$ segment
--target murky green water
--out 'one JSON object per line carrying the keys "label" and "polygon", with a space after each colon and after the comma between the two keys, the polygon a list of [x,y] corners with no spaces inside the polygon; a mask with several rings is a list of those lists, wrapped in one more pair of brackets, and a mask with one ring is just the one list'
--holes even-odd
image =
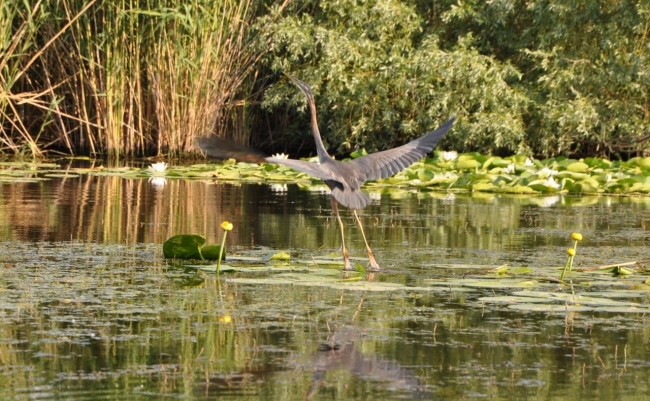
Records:
{"label": "murky green water", "polygon": [[[204,181],[168,180],[163,187],[144,180],[85,176],[0,186],[0,399],[290,399],[644,399],[650,392],[650,316],[643,313],[619,313],[576,309],[531,311],[510,308],[507,303],[490,303],[490,297],[509,296],[522,288],[462,286],[457,281],[502,264],[543,269],[564,264],[571,231],[583,233],[575,264],[587,267],[650,258],[650,198],[519,197],[404,191],[387,192],[361,213],[378,261],[386,271],[374,277],[375,282],[401,284],[396,290],[260,283],[246,284],[236,279],[256,279],[256,274],[229,273],[216,281],[214,274],[162,259],[161,244],[170,236],[185,233],[204,234],[212,244],[221,241],[223,219],[235,224],[227,242],[230,252],[255,257],[287,249],[295,259],[308,259],[337,252],[340,242],[327,195],[294,186],[216,184]],[[638,270],[632,276],[602,280],[573,290],[580,294],[605,293],[616,286],[635,288],[650,276]],[[347,237],[352,256],[364,256],[362,239],[346,211]],[[650,292],[642,288],[623,300],[643,306],[650,304]],[[571,289],[549,282],[544,289],[550,293],[571,294]],[[429,281],[449,283],[416,290]]]}

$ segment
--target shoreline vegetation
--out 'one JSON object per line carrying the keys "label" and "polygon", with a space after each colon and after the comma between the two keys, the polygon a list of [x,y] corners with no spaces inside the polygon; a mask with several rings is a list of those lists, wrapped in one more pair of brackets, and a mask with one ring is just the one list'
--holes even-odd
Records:
{"label": "shoreline vegetation", "polygon": [[271,152],[284,151],[301,157],[313,153],[303,98],[280,74],[287,71],[312,84],[327,147],[342,156],[364,149],[371,152],[396,146],[418,136],[455,114],[459,122],[441,145],[444,149],[500,155],[628,158],[650,154],[650,7],[641,1],[590,2],[586,0],[527,2],[442,1],[434,3],[416,0],[323,1],[287,0],[277,3],[258,0],[188,1],[121,0],[45,1],[4,2],[0,9],[0,155],[36,157],[70,155],[117,158],[152,156],[181,157],[197,152],[192,138],[213,133]]}

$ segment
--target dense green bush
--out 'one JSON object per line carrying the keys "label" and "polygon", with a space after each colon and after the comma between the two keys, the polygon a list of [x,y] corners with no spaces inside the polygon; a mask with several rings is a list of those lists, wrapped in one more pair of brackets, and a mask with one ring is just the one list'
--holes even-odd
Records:
{"label": "dense green bush", "polygon": [[474,44],[482,53],[491,54],[502,62],[510,62],[522,72],[521,85],[530,101],[530,108],[525,116],[528,142],[538,154],[560,154],[569,151],[582,153],[615,152],[626,149],[631,140],[649,133],[650,121],[650,4],[642,1],[618,0],[603,2],[594,2],[589,0],[488,2],[472,0],[451,8],[445,14],[448,30],[462,34],[472,33],[478,37]]}
{"label": "dense green bush", "polygon": [[[272,25],[268,34],[275,37],[268,62],[274,70],[288,71],[313,85],[326,140],[333,149],[344,152],[361,146],[371,151],[392,147],[420,135],[455,114],[460,117],[455,134],[450,135],[448,145],[458,148],[491,151],[501,147],[519,150],[523,147],[524,127],[521,116],[527,100],[511,83],[520,80],[520,74],[507,63],[499,63],[466,45],[468,41],[460,41],[449,51],[442,50],[436,37],[432,35],[420,36],[423,21],[413,7],[402,2],[390,1],[364,2],[346,0],[321,2],[312,9],[303,9],[302,13],[292,14]],[[272,109],[283,107],[287,101],[304,105],[304,97],[290,85],[278,84],[266,92],[266,105]]]}
{"label": "dense green bush", "polygon": [[[322,129],[331,148],[343,152],[360,147],[375,150],[391,147],[423,133],[451,115],[458,115],[460,122],[442,145],[462,151],[479,150],[533,153],[543,155],[575,153],[610,153],[643,148],[643,144],[633,144],[632,140],[643,136],[649,127],[650,49],[648,43],[650,6],[632,1],[592,2],[587,0],[559,1],[485,1],[439,2],[431,8],[431,2],[387,0],[328,0],[318,2],[296,1],[284,17],[269,25],[260,37],[264,43],[271,43],[265,63],[272,71],[287,71],[312,84],[316,97]],[[265,105],[273,113],[305,102],[300,93],[283,80],[267,91]],[[293,126],[295,137],[304,139],[308,131],[305,126]]]}

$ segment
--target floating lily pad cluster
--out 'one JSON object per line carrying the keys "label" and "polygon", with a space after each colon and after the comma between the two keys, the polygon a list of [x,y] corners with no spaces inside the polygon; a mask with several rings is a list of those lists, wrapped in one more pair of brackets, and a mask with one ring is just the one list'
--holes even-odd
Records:
{"label": "floating lily pad cluster", "polygon": [[[614,161],[592,157],[578,160],[562,157],[540,160],[518,155],[503,158],[475,153],[458,154],[454,152],[435,151],[435,156],[415,163],[393,177],[367,183],[368,187],[411,187],[480,192],[545,194],[552,193],[607,194],[650,194],[650,157],[636,157],[626,161]],[[110,175],[131,178],[159,178],[213,179],[227,181],[285,183],[294,182],[305,185],[321,182],[317,179],[284,166],[268,164],[260,165],[230,161],[217,164],[204,163],[185,166],[171,166],[160,169],[123,167],[119,168],[78,168],[62,169],[57,163],[24,163],[8,162],[0,163],[0,182],[15,182],[34,181],[58,177],[72,177],[84,174],[105,176]],[[366,152],[355,152],[352,156],[359,157]],[[317,158],[307,159],[316,163]]]}
{"label": "floating lily pad cluster", "polygon": [[[552,159],[538,160],[519,155],[502,158],[493,156],[487,156],[476,153],[458,154],[454,152],[436,152],[434,157],[417,162],[395,176],[365,184],[371,187],[427,187],[440,189],[506,193],[520,193],[543,194],[552,193],[609,194],[650,194],[650,157],[643,158],[637,157],[624,162],[595,158],[587,158],[578,160],[561,157]],[[279,182],[296,181],[308,182],[317,180],[303,173],[296,172],[284,166],[270,165],[259,166],[252,164],[231,162],[211,167],[207,165],[195,165],[196,171],[187,174],[197,176],[210,176],[222,180],[261,181]],[[362,152],[354,156],[363,156]]]}
{"label": "floating lily pad cluster", "polygon": [[[537,160],[521,155],[506,157],[487,156],[476,153],[457,154],[453,152],[436,152],[436,157],[417,162],[395,176],[366,184],[371,187],[397,186],[402,187],[437,187],[442,189],[510,193],[570,193],[593,194],[607,193],[616,194],[650,194],[650,157],[636,157],[625,162],[608,160],[594,157],[578,160],[561,157],[543,160]],[[216,179],[251,181],[318,181],[303,173],[296,172],[284,166],[268,165],[259,166],[246,163],[236,163],[232,162],[209,169],[208,165],[196,165],[198,175],[213,175]]]}
{"label": "floating lily pad cluster", "polygon": [[[643,158],[639,157],[624,161],[611,161],[599,158],[587,158],[578,160],[561,157],[552,159],[538,160],[519,155],[502,158],[493,156],[487,156],[476,153],[458,154],[454,152],[436,152],[434,157],[417,162],[395,176],[365,184],[371,187],[426,187],[450,190],[458,190],[505,193],[520,193],[543,194],[547,193],[616,194],[650,194],[650,157]],[[189,171],[183,174],[193,176],[209,176],[222,180],[261,181],[279,182],[296,181],[308,182],[319,181],[303,173],[296,172],[285,166],[267,165],[258,166],[253,164],[230,162],[219,165],[193,165],[194,171]],[[363,156],[362,151],[354,156]]]}
{"label": "floating lily pad cluster", "polygon": [[587,158],[578,160],[561,157],[543,160],[537,160],[519,155],[504,158],[471,153],[458,155],[451,152],[437,152],[435,158],[416,163],[396,176],[382,181],[394,185],[412,185],[420,187],[442,187],[449,189],[506,193],[575,193],[592,194],[603,193],[622,194],[641,193],[646,194],[650,192],[650,158],[634,158],[625,162],[594,158]]}
{"label": "floating lily pad cluster", "polygon": [[[263,257],[237,256],[229,258],[229,265],[186,265],[202,271],[234,273],[224,278],[231,283],[258,285],[294,285],[326,287],[340,290],[384,292],[389,291],[404,291],[413,293],[428,292],[468,292],[490,289],[491,295],[480,298],[481,304],[502,304],[510,308],[531,311],[561,312],[574,311],[600,311],[638,313],[650,313],[650,305],[647,301],[650,293],[650,271],[644,265],[648,260],[576,270],[572,268],[578,242],[582,240],[582,234],[575,232],[570,235],[574,246],[568,249],[569,258],[563,268],[545,267],[533,268],[525,266],[511,268],[507,264],[489,269],[485,266],[442,264],[427,267],[428,272],[439,277],[433,278],[415,277],[409,285],[382,280],[375,280],[373,272],[369,274],[357,263],[357,272],[341,272],[342,262],[339,257],[313,257],[309,260],[292,260],[289,254],[283,251],[269,254]],[[172,238],[165,245],[181,238],[191,242],[190,247],[194,247],[194,243],[190,240],[203,237],[178,236]],[[496,290],[507,291],[508,295],[496,294]],[[594,288],[608,289],[603,292],[593,292]],[[623,302],[612,298],[627,298]],[[462,271],[462,279],[458,276],[457,271]],[[391,276],[389,271],[381,276]],[[555,278],[560,270],[560,279]],[[637,299],[645,299],[640,303]]]}

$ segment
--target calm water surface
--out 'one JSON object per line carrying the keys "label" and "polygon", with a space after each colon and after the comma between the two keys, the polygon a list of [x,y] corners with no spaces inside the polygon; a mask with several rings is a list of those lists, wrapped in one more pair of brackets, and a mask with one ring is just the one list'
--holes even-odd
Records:
{"label": "calm water surface", "polygon": [[[240,184],[168,179],[163,186],[144,180],[83,176],[0,185],[0,399],[365,399],[645,399],[650,393],[650,322],[645,314],[598,312],[523,312],[479,301],[484,295],[509,295],[511,288],[419,292],[403,291],[352,291],[323,287],[234,283],[211,274],[163,260],[160,244],[175,234],[202,233],[212,244],[221,241],[221,221],[232,221],[235,228],[228,236],[228,251],[251,256],[286,250],[299,260],[337,252],[341,242],[326,194],[292,185]],[[512,266],[563,266],[572,230],[584,234],[575,263],[590,266],[650,258],[650,198],[582,197],[528,197],[393,190],[374,194],[376,201],[360,213],[379,263],[386,271],[374,280],[415,284],[425,279],[455,276],[460,280],[467,270],[441,269],[440,265],[477,265],[486,269],[507,263]],[[362,238],[345,210],[348,245],[353,256],[364,257]],[[638,273],[630,278],[630,286],[649,278]],[[634,302],[650,304],[649,295],[640,295]]]}

